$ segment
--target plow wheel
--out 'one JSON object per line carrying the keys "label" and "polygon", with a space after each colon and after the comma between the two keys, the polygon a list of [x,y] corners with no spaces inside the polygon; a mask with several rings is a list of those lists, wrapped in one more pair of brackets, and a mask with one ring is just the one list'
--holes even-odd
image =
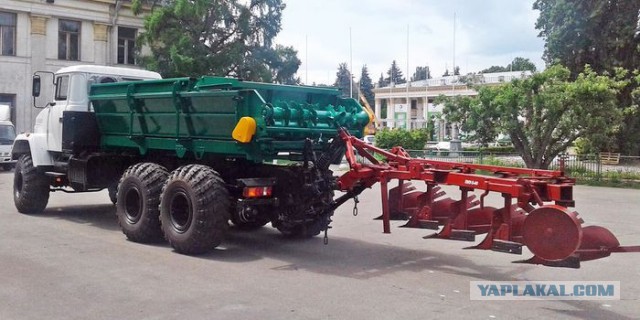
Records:
{"label": "plow wheel", "polygon": [[573,254],[579,249],[583,236],[583,230],[581,226],[581,221],[578,217],[577,213],[568,211],[567,208],[555,205],[551,205],[536,208],[528,214],[524,222],[523,229],[523,241],[530,251],[538,257],[544,260],[551,261],[559,261],[567,258]]}

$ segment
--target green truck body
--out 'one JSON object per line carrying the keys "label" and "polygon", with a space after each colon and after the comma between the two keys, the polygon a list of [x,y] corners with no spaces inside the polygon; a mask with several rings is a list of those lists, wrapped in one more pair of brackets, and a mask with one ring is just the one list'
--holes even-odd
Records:
{"label": "green truck body", "polygon": [[[368,115],[355,99],[341,98],[339,89],[329,88],[292,86],[247,82],[236,79],[216,77],[203,77],[198,79],[184,78],[100,84],[91,86],[90,98],[97,119],[102,149],[136,149],[142,155],[154,150],[175,152],[178,158],[191,157],[198,159],[210,155],[244,158],[256,162],[269,161],[278,157],[279,153],[298,153],[303,151],[305,138],[315,140],[314,149],[324,148],[330,139],[335,136],[338,127],[347,128],[352,134],[361,137],[369,119]],[[256,131],[249,143],[241,143],[231,138],[234,128],[243,116],[255,119]]]}
{"label": "green truck body", "polygon": [[[292,237],[313,237],[328,229],[334,209],[346,200],[333,199],[338,182],[329,166],[344,157],[345,143],[337,137],[341,128],[360,138],[371,117],[356,100],[342,97],[338,89],[248,82],[232,78],[212,77],[163,79],[155,72],[123,68],[86,65],[63,68],[53,75],[54,98],[38,116],[33,134],[21,134],[13,144],[12,158],[17,160],[14,181],[14,202],[19,212],[31,214],[45,211],[51,191],[90,192],[108,189],[122,232],[132,241],[145,243],[166,240],[178,253],[199,254],[210,251],[221,243],[228,231],[229,223],[242,230],[255,230],[269,223],[283,234]],[[40,96],[41,78],[48,72],[33,75],[33,98]],[[273,159],[286,159],[290,161],[278,162]]]}

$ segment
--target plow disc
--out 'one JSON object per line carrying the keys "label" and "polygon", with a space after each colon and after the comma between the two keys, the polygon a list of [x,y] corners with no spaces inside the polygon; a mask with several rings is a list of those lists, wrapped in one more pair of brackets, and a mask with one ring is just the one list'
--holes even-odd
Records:
{"label": "plow disc", "polygon": [[[341,129],[340,137],[346,144],[346,157],[351,170],[338,179],[337,189],[351,193],[380,182],[381,188],[383,232],[390,233],[390,220],[409,220],[402,227],[441,230],[424,238],[432,238],[473,241],[476,235],[486,234],[485,238],[470,249],[479,249],[521,254],[524,245],[535,255],[530,259],[516,262],[559,267],[579,268],[580,262],[604,258],[615,252],[640,252],[640,246],[623,247],[612,233],[603,227],[593,226],[582,227],[583,222],[578,213],[567,209],[574,205],[572,188],[576,180],[565,176],[563,171],[516,168],[429,160],[412,158],[402,148],[396,147],[389,152],[366,144]],[[500,194],[504,200],[503,207],[484,206],[484,198],[492,192]],[[439,185],[458,186],[461,194],[458,200],[447,196]],[[422,181],[426,183],[426,191],[419,191],[410,181]],[[388,182],[398,179],[398,186],[388,189]],[[367,161],[361,162],[356,161],[355,150]],[[482,191],[478,200],[473,191]]]}
{"label": "plow disc", "polygon": [[583,235],[583,231],[581,227],[581,222],[576,212],[571,212],[563,207],[552,205],[538,208],[529,213],[524,222],[523,231],[523,239],[524,243],[534,255],[548,261],[557,261],[564,260],[575,252],[580,246]]}

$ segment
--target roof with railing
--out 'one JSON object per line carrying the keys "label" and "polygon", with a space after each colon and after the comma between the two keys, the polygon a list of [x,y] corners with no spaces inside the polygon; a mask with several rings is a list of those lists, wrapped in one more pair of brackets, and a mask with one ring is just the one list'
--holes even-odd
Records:
{"label": "roof with railing", "polygon": [[[484,73],[473,73],[465,75],[448,76],[410,82],[409,87],[423,87],[427,86],[431,87],[459,85],[476,84],[496,84],[504,82],[509,82],[515,79],[520,79],[528,77],[532,75],[532,71],[512,71],[508,72]],[[407,83],[392,85],[390,87],[399,88],[406,88]],[[389,88],[389,86],[380,87],[377,89]]]}

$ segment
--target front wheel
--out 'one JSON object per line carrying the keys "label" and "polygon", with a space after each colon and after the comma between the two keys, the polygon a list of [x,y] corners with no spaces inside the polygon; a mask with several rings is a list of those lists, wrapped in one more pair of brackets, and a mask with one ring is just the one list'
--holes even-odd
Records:
{"label": "front wheel", "polygon": [[217,172],[209,167],[202,165],[187,165],[177,169],[172,172],[163,188],[160,206],[160,217],[162,229],[165,237],[176,251],[180,253],[193,255],[202,254],[214,249],[222,242],[228,230],[228,221],[230,217],[229,194],[224,182]]}
{"label": "front wheel", "polygon": [[14,203],[18,211],[25,214],[33,214],[42,212],[46,208],[49,197],[49,182],[46,176],[38,171],[33,165],[31,155],[26,155],[21,156],[16,165],[14,176],[13,191]]}
{"label": "front wheel", "polygon": [[115,205],[117,202],[117,185],[112,185],[114,186],[110,186],[106,189],[108,189],[108,195],[111,202]]}

